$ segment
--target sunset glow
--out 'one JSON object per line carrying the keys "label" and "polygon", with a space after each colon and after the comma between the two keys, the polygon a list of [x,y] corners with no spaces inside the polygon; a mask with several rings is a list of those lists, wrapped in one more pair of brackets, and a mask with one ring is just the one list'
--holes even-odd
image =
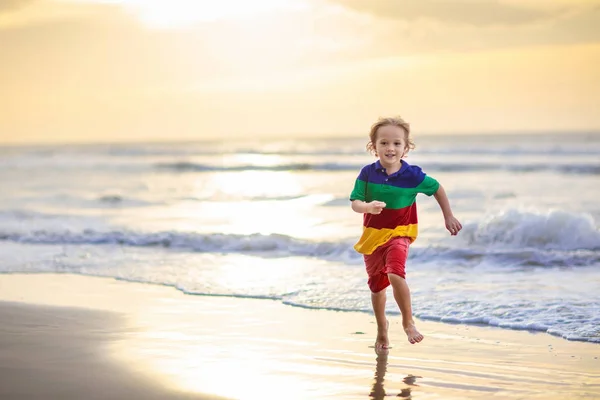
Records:
{"label": "sunset glow", "polygon": [[299,6],[298,0],[263,0],[256,2],[240,0],[222,0],[218,1],[202,0],[172,0],[168,1],[156,0],[77,0],[83,2],[113,4],[121,5],[132,12],[151,27],[170,28],[179,28],[200,22],[210,22],[219,20],[238,19],[250,19],[259,15],[292,9]]}
{"label": "sunset glow", "polygon": [[452,133],[600,131],[600,118],[595,110],[600,102],[600,32],[597,28],[600,1],[538,1],[459,2],[440,7],[429,1],[393,2],[341,0],[265,0],[254,2],[239,0],[208,1],[178,0],[42,0],[34,2],[12,2],[0,7],[0,50],[4,56],[0,80],[4,95],[0,101],[0,142],[13,143],[165,140],[193,140],[231,135],[244,137],[301,136],[361,136],[374,119],[383,114],[402,114],[421,133]]}

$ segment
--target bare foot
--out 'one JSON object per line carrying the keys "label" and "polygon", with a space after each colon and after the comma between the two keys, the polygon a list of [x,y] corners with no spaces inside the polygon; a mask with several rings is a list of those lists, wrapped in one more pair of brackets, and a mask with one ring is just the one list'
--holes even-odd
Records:
{"label": "bare foot", "polygon": [[423,340],[424,336],[417,330],[415,325],[413,324],[415,323],[411,323],[404,326],[404,330],[407,335],[408,339],[408,340],[411,344],[415,344],[420,342]]}
{"label": "bare foot", "polygon": [[385,355],[389,353],[389,340],[388,335],[389,321],[386,321],[386,326],[385,330],[378,329],[377,337],[375,344],[375,350],[376,354],[381,355]]}

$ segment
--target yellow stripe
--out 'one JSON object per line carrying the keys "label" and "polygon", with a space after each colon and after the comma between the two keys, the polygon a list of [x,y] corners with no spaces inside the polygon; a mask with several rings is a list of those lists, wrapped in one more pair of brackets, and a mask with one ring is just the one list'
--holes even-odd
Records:
{"label": "yellow stripe", "polygon": [[414,242],[418,234],[418,224],[410,224],[408,225],[399,226],[394,229],[378,229],[367,227],[363,227],[363,233],[358,242],[354,245],[354,249],[358,252],[367,255],[371,254],[380,246],[384,244],[393,237],[408,237],[411,239],[411,243]]}

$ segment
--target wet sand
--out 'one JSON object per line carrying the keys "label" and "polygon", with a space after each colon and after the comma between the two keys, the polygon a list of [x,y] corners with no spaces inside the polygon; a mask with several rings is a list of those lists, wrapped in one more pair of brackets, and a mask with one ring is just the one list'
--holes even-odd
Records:
{"label": "wet sand", "polygon": [[207,399],[215,397],[180,393],[173,389],[167,389],[157,381],[138,373],[125,363],[118,363],[106,356],[110,344],[123,340],[129,329],[120,315],[112,312],[8,302],[0,302],[0,400],[55,399],[59,400],[94,399]]}
{"label": "wet sand", "polygon": [[185,295],[172,288],[118,281],[114,279],[51,274],[39,275],[0,275],[0,399],[183,399],[220,397],[238,399],[381,399],[392,397],[420,399],[600,399],[600,345],[568,341],[545,334],[506,330],[490,327],[455,325],[418,321],[418,328],[427,336],[422,344],[412,345],[407,342],[398,317],[390,318],[391,349],[389,355],[378,357],[374,352],[375,325],[371,315],[295,308],[274,301]]}

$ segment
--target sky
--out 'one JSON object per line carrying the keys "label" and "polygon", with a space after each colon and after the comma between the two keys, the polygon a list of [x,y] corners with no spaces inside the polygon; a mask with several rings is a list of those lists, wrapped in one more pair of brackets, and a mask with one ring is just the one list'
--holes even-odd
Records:
{"label": "sky", "polygon": [[425,134],[600,131],[600,0],[254,0],[0,0],[0,143],[21,143],[189,140],[230,137],[363,136],[379,116],[400,115],[410,122],[413,131]]}

